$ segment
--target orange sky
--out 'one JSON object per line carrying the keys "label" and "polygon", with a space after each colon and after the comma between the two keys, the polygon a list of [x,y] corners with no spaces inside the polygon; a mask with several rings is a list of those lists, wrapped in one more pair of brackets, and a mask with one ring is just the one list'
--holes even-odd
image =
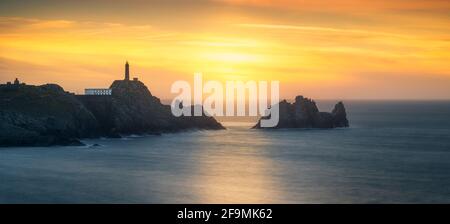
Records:
{"label": "orange sky", "polygon": [[450,99],[450,1],[442,0],[421,1],[409,0],[358,1],[354,0],[329,1],[283,0],[279,1],[235,0],[195,1],[191,0],[147,1],[140,0],[124,1],[65,1],[47,0],[30,2],[5,0],[0,2],[0,82],[5,82],[17,77],[30,84],[57,83],[69,91],[81,93],[85,87],[106,87],[115,79],[122,79],[124,60],[131,63],[131,72],[143,80],[153,93],[163,99],[173,98],[169,86],[176,80],[192,80],[194,72],[202,72],[205,79],[230,80],[280,80],[281,97],[290,99],[299,94],[318,99]]}

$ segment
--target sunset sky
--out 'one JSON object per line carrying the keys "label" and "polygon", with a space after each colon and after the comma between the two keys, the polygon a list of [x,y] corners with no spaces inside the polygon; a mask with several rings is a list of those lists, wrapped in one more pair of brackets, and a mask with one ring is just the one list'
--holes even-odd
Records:
{"label": "sunset sky", "polygon": [[153,94],[164,99],[171,99],[170,86],[176,80],[192,81],[194,72],[202,72],[205,80],[280,80],[281,98],[292,98],[299,94],[318,99],[450,99],[450,0],[381,0],[377,1],[337,0],[297,0],[198,0],[166,0],[154,1],[132,0],[124,1],[110,0],[70,1],[44,0],[40,1],[2,0],[0,4],[0,82],[10,81],[16,77],[29,84],[57,83],[69,91],[81,94],[86,87],[108,87],[112,80],[123,78],[123,67],[126,60],[130,62],[132,75],[139,77],[150,89]]}

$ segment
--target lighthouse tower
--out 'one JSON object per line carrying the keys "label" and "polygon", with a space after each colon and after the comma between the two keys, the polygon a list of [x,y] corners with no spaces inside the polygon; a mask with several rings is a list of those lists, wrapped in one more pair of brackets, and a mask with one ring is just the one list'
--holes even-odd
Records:
{"label": "lighthouse tower", "polygon": [[130,80],[129,71],[129,67],[128,60],[125,65],[125,80],[128,81]]}

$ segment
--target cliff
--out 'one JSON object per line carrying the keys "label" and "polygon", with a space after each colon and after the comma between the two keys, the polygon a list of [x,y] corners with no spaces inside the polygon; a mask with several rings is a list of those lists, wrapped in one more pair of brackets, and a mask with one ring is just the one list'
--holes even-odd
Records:
{"label": "cliff", "polygon": [[[305,98],[302,96],[297,96],[294,103],[288,103],[285,99],[278,104],[279,108],[279,121],[278,125],[272,128],[328,128],[345,127],[349,127],[349,123],[347,119],[346,111],[343,103],[341,102],[337,103],[331,113],[325,112],[320,112],[317,107],[315,102],[311,99]],[[260,121],[253,128],[261,128]]]}
{"label": "cliff", "polygon": [[79,96],[66,92],[60,86],[53,84],[39,86],[23,85],[0,85],[0,146],[39,146],[62,145],[81,145],[79,139],[104,136],[109,137],[116,137],[129,134],[147,134],[180,131],[190,129],[223,129],[224,127],[213,118],[205,116],[197,117],[175,117],[171,115],[170,106],[161,104],[159,99],[153,96],[144,84],[138,81],[128,81],[118,80],[111,85],[113,96],[91,96],[83,95]]}
{"label": "cliff", "polygon": [[82,103],[77,100],[73,94],[66,93],[60,86],[52,84],[38,86],[22,85],[0,85],[0,146],[40,146],[82,144],[77,140],[80,138],[96,136],[97,121],[93,114],[84,107]]}

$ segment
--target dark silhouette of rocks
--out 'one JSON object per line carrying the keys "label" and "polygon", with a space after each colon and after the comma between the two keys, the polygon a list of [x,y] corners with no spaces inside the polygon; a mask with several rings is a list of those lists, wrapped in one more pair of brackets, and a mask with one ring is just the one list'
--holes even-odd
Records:
{"label": "dark silhouette of rocks", "polygon": [[0,85],[0,146],[40,146],[63,145],[81,145],[80,138],[92,138],[104,136],[109,137],[120,137],[120,135],[137,134],[158,134],[162,132],[173,132],[191,129],[223,129],[225,128],[212,117],[203,116],[199,117],[174,117],[171,113],[169,105],[163,105],[157,97],[153,96],[142,82],[135,80],[117,80],[111,85],[112,95],[107,96],[95,95],[76,95],[64,91],[63,87],[53,84],[36,86],[21,84],[10,84]]}
{"label": "dark silhouette of rocks", "polygon": [[[297,96],[294,103],[290,103],[284,100],[279,103],[279,121],[278,125],[271,128],[326,128],[349,127],[349,123],[347,119],[346,111],[343,103],[341,102],[337,103],[331,113],[325,112],[320,112],[317,107],[315,102],[311,99],[305,98],[302,96]],[[260,121],[253,128],[261,128]]]}
{"label": "dark silhouette of rocks", "polygon": [[0,146],[39,146],[62,145],[80,145],[79,138],[96,136],[97,122],[93,114],[85,108],[83,104],[77,100],[73,94],[66,93],[60,86],[52,84],[39,86],[21,85],[0,85]]}
{"label": "dark silhouette of rocks", "polygon": [[342,102],[338,102],[333,109],[331,114],[333,118],[333,125],[336,127],[349,127],[349,121],[347,120],[347,116],[345,108],[343,103]]}

